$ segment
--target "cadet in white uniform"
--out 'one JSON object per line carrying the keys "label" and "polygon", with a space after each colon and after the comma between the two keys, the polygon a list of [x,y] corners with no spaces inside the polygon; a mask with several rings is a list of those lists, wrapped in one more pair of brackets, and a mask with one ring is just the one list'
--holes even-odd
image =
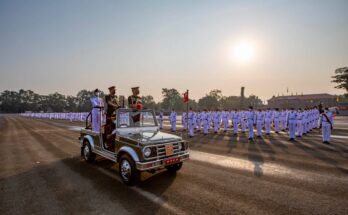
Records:
{"label": "cadet in white uniform", "polygon": [[303,119],[305,115],[305,112],[302,112],[302,111],[300,108],[297,113],[297,119],[296,134],[297,137],[302,137],[304,129],[303,126],[304,128],[304,119]]}
{"label": "cadet in white uniform", "polygon": [[229,114],[230,113],[226,110],[222,112],[222,120],[224,127],[224,132],[227,132],[228,126]]}
{"label": "cadet in white uniform", "polygon": [[204,112],[203,112],[201,117],[202,117],[203,133],[205,135],[209,134],[208,133],[209,125],[209,114],[205,108]]}
{"label": "cadet in white uniform", "polygon": [[160,111],[159,116],[159,129],[162,129],[163,127],[163,113],[164,112]]}
{"label": "cadet in white uniform", "polygon": [[320,127],[322,130],[322,135],[323,143],[328,144],[330,144],[331,138],[331,131],[333,128],[333,115],[331,111],[330,112],[328,108],[325,108],[325,110],[320,116]]}
{"label": "cadet in white uniform", "polygon": [[100,96],[100,92],[97,88],[94,92],[94,95],[90,100],[92,104],[92,130],[96,132],[100,132],[101,128],[102,116],[103,115],[102,112],[104,107],[104,103],[102,99],[102,98],[98,97]]}
{"label": "cadet in white uniform", "polygon": [[276,108],[273,114],[273,121],[275,133],[279,133],[280,116],[280,113],[278,108]]}
{"label": "cadet in white uniform", "polygon": [[253,110],[253,106],[252,108],[250,105],[249,110],[247,113],[247,118],[249,134],[248,136],[250,141],[251,140],[254,138],[254,126],[256,122],[256,115],[254,111]]}
{"label": "cadet in white uniform", "polygon": [[176,113],[174,109],[172,109],[170,116],[171,131],[174,132],[176,131]]}
{"label": "cadet in white uniform", "polygon": [[265,116],[264,112],[260,109],[259,110],[256,114],[257,122],[256,121],[257,137],[259,137],[259,139],[262,135],[262,130],[265,120]]}
{"label": "cadet in white uniform", "polygon": [[186,131],[187,127],[187,123],[186,112],[184,112],[182,113],[182,117],[181,121],[182,119],[183,131]]}
{"label": "cadet in white uniform", "polygon": [[265,113],[265,125],[266,135],[269,135],[270,133],[271,128],[272,116],[272,112],[269,108]]}
{"label": "cadet in white uniform", "polygon": [[297,115],[297,114],[293,107],[290,112],[288,114],[288,119],[289,135],[290,139],[288,140],[293,141],[295,140],[296,125]]}
{"label": "cadet in white uniform", "polygon": [[282,131],[285,131],[287,128],[287,110],[285,109],[284,108],[281,112],[281,127]]}
{"label": "cadet in white uniform", "polygon": [[246,111],[242,111],[241,114],[241,131],[243,134],[246,130],[247,126],[247,113]]}
{"label": "cadet in white uniform", "polygon": [[220,120],[220,115],[219,110],[216,110],[213,114],[214,131],[214,133],[218,133],[218,129],[219,131],[221,121]]}
{"label": "cadet in white uniform", "polygon": [[190,110],[188,114],[188,122],[189,136],[191,139],[194,135],[194,113],[191,107]]}
{"label": "cadet in white uniform", "polygon": [[197,119],[196,119],[197,121],[196,125],[197,123],[197,132],[200,132],[201,130],[202,116],[202,112],[199,110],[197,114]]}
{"label": "cadet in white uniform", "polygon": [[239,113],[237,109],[236,109],[233,115],[233,134],[236,135],[238,134],[238,128],[240,121],[240,111]]}

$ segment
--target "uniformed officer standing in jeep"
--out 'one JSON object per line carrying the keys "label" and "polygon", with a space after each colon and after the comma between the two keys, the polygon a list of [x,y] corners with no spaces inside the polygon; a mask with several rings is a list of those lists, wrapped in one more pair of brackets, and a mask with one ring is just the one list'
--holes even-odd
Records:
{"label": "uniformed officer standing in jeep", "polygon": [[135,87],[131,88],[132,90],[132,95],[128,97],[128,107],[131,108],[138,109],[142,109],[142,98],[138,95],[140,94],[139,87]]}

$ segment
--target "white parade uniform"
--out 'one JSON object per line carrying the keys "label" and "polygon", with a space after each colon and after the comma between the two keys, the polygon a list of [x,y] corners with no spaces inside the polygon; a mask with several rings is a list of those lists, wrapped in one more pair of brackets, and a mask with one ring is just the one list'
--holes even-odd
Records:
{"label": "white parade uniform", "polygon": [[228,122],[229,116],[229,112],[225,111],[223,112],[222,113],[222,119],[224,127],[224,132],[226,132],[228,128]]}
{"label": "white parade uniform", "polygon": [[289,111],[288,117],[288,121],[289,133],[290,139],[295,139],[296,125],[297,117],[297,113],[295,111],[291,111],[290,113]]}
{"label": "white parade uniform", "polygon": [[183,130],[186,130],[187,128],[187,123],[186,112],[183,112],[182,115],[182,120]]}
{"label": "white parade uniform", "polygon": [[256,116],[255,112],[251,110],[252,111],[248,111],[247,114],[247,121],[248,125],[249,135],[248,134],[249,139],[252,139],[254,136],[254,125],[256,122]]}
{"label": "white parade uniform", "polygon": [[266,134],[269,135],[270,133],[271,128],[272,116],[272,111],[268,110],[270,111],[266,111],[265,114],[265,126]]}
{"label": "white parade uniform", "polygon": [[176,130],[176,112],[174,111],[172,111],[170,115],[171,130],[173,132],[177,131]]}
{"label": "white parade uniform", "polygon": [[213,114],[213,118],[214,122],[213,120],[214,126],[214,132],[217,133],[220,127],[220,122],[221,124],[220,117],[220,113],[217,111],[216,110]]}
{"label": "white parade uniform", "polygon": [[92,104],[92,130],[98,132],[102,131],[101,130],[102,117],[103,115],[102,113],[104,105],[102,98],[95,96],[90,99],[90,100]]}
{"label": "white parade uniform", "polygon": [[188,122],[189,136],[192,137],[194,136],[194,124],[195,126],[194,122],[195,120],[194,116],[194,112],[193,111],[189,111],[188,116]]}
{"label": "white parade uniform", "polygon": [[296,132],[296,136],[301,137],[302,137],[304,129],[303,130],[304,125],[303,127],[304,123],[303,120],[305,113],[300,111],[297,114],[297,121]]}
{"label": "white parade uniform", "polygon": [[256,127],[257,131],[257,136],[260,137],[261,137],[262,133],[262,129],[265,121],[265,116],[264,112],[260,111],[256,113],[257,117]]}
{"label": "white parade uniform", "polygon": [[203,132],[205,135],[208,134],[209,124],[209,113],[207,112],[202,112],[202,120]]}
{"label": "white parade uniform", "polygon": [[236,111],[235,113],[234,111],[233,118],[233,133],[236,134],[238,133],[238,128],[240,121],[240,113]]}
{"label": "white parade uniform", "polygon": [[280,115],[279,111],[274,111],[273,118],[274,129],[276,133],[279,133]]}
{"label": "white parade uniform", "polygon": [[163,127],[163,112],[160,112],[159,115],[159,128],[162,129]]}
{"label": "white parade uniform", "polygon": [[331,111],[326,111],[322,113],[320,117],[320,123],[322,130],[322,136],[323,142],[328,143],[330,142],[331,138],[331,130],[333,127],[333,115]]}

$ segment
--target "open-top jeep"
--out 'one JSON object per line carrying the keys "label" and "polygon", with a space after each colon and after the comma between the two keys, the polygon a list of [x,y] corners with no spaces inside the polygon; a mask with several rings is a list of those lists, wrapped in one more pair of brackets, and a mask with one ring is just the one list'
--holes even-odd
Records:
{"label": "open-top jeep", "polygon": [[106,134],[104,126],[97,132],[92,130],[90,124],[92,115],[86,119],[86,128],[82,129],[79,137],[81,145],[81,156],[88,162],[93,162],[97,155],[101,156],[119,164],[119,171],[121,178],[126,185],[134,185],[140,177],[141,172],[146,171],[153,173],[158,170],[166,168],[169,171],[177,172],[182,166],[183,161],[189,159],[188,147],[188,143],[178,136],[159,131],[157,121],[154,112],[148,109],[144,110],[128,109],[117,109],[113,122],[116,127],[112,132],[111,147],[110,146],[110,135]]}

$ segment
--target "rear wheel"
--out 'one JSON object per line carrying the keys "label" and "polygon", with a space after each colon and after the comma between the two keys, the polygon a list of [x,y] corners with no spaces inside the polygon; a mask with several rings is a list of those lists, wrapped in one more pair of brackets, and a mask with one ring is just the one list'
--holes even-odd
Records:
{"label": "rear wheel", "polygon": [[125,154],[123,155],[122,155],[119,161],[119,173],[121,178],[124,183],[130,186],[132,186],[136,184],[139,181],[140,177],[140,170],[139,172],[136,168],[136,165],[134,161],[129,155]]}
{"label": "rear wheel", "polygon": [[180,170],[182,166],[183,163],[181,162],[179,163],[168,166],[166,166],[166,169],[170,172],[176,172]]}
{"label": "rear wheel", "polygon": [[84,141],[84,143],[82,149],[82,155],[85,161],[86,161],[90,163],[92,163],[94,160],[95,162],[96,154],[92,152],[90,143],[88,141]]}

